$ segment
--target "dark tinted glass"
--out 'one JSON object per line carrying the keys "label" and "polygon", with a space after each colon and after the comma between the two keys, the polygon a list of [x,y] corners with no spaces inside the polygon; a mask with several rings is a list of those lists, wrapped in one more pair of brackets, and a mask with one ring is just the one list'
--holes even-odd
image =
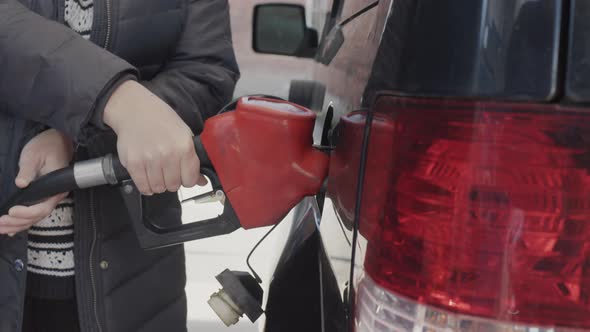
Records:
{"label": "dark tinted glass", "polygon": [[257,52],[290,55],[296,55],[304,40],[305,34],[305,15],[302,7],[294,5],[261,5],[256,8],[255,19],[255,24],[254,47]]}

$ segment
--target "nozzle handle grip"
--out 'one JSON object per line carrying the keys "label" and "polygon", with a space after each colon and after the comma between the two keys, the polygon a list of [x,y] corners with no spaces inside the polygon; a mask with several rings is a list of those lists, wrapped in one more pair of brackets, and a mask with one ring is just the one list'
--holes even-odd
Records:
{"label": "nozzle handle grip", "polygon": [[[140,247],[144,249],[155,249],[178,244],[190,241],[222,235],[231,233],[240,227],[239,221],[230,201],[226,198],[222,213],[216,217],[204,220],[196,221],[171,227],[162,227],[157,221],[157,217],[153,218],[144,214],[142,206],[143,201],[138,193],[136,188],[125,188],[125,181],[121,189],[122,196],[131,219]],[[209,178],[213,191],[222,190],[217,174],[210,168],[206,166],[201,169],[202,174]]]}

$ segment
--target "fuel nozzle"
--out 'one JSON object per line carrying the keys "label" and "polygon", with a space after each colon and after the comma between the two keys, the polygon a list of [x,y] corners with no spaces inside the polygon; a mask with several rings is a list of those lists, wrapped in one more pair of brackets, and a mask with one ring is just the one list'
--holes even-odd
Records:
{"label": "fuel nozzle", "polygon": [[250,273],[239,271],[231,271],[227,269],[215,277],[223,288],[211,295],[208,303],[218,316],[224,323],[228,327],[237,323],[244,314],[254,323],[263,313],[262,305],[263,291],[260,285]]}

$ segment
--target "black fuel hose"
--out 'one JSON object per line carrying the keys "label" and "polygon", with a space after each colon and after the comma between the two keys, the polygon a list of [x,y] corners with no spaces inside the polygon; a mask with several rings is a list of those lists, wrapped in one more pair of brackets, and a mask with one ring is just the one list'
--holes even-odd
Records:
{"label": "black fuel hose", "polygon": [[[6,214],[10,208],[16,205],[31,205],[41,201],[49,197],[62,193],[67,192],[110,184],[115,185],[130,179],[130,176],[126,169],[121,163],[117,156],[109,155],[102,157],[85,161],[77,162],[73,165],[47,174],[35,180],[27,187],[16,192],[5,201],[0,208],[0,215]],[[212,169],[211,163],[199,136],[195,136],[194,140],[196,153],[201,162],[201,167]]]}
{"label": "black fuel hose", "polygon": [[[4,215],[7,214],[10,208],[16,205],[31,205],[44,199],[63,192],[68,192],[75,189],[78,189],[74,177],[73,167],[69,167],[52,172],[39,178],[31,183],[27,188],[16,192],[5,201],[0,209],[0,215]],[[55,192],[58,187],[59,191]]]}

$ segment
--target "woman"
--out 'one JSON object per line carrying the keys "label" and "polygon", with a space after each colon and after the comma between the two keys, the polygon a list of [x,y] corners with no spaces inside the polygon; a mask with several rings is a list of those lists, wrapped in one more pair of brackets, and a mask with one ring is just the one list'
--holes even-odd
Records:
{"label": "woman", "polygon": [[[199,163],[190,138],[202,129],[203,121],[230,99],[239,74],[231,43],[227,0],[0,0],[0,202],[18,187],[25,187],[36,177],[66,165],[73,159],[84,159],[117,152],[140,190],[148,196],[146,208],[168,224],[180,224],[180,207],[174,192],[182,185],[191,186],[199,181]],[[0,219],[0,294],[0,332],[34,331],[186,331],[186,312],[184,254],[182,245],[147,252],[140,249],[117,190],[112,187],[74,193],[67,201],[62,194],[30,207],[15,207]]]}

